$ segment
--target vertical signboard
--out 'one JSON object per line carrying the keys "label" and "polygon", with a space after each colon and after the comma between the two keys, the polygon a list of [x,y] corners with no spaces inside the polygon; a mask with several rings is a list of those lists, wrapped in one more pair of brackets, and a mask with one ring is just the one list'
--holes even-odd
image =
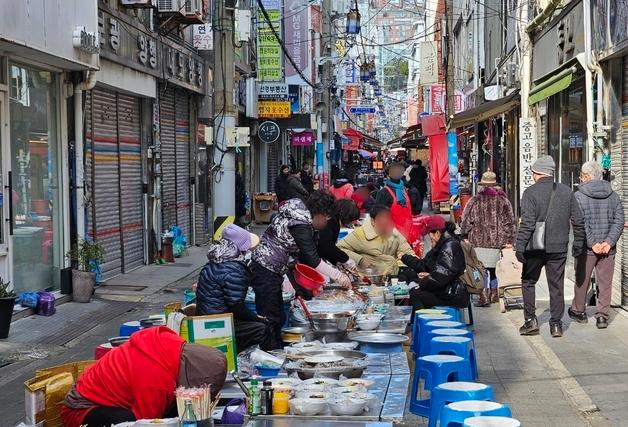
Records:
{"label": "vertical signboard", "polygon": [[449,169],[449,188],[450,200],[452,207],[456,207],[460,205],[459,196],[458,173],[458,163],[457,140],[457,133],[455,132],[448,132],[447,135],[448,157]]}
{"label": "vertical signboard", "polygon": [[420,79],[419,81],[421,85],[429,84],[438,82],[438,56],[437,45],[435,41],[420,42]]}
{"label": "vertical signboard", "polygon": [[[310,42],[308,19],[308,0],[284,0],[284,23],[285,45],[298,70],[305,75],[309,75],[309,58],[312,56],[308,54],[309,50]],[[286,60],[285,76],[288,83],[293,84],[299,84],[304,83],[293,65]]]}
{"label": "vertical signboard", "polygon": [[273,27],[279,36],[282,32],[281,25],[281,0],[261,0],[272,26],[267,21],[261,7],[258,12],[258,31],[257,42],[258,64],[258,78],[262,81],[282,81],[282,53],[280,45],[272,30]]}
{"label": "vertical signboard", "polygon": [[531,118],[525,119],[521,118],[519,124],[519,135],[520,139],[519,144],[519,179],[520,197],[521,197],[525,189],[534,184],[531,168],[537,157],[536,136],[537,136],[536,123],[535,119]]}

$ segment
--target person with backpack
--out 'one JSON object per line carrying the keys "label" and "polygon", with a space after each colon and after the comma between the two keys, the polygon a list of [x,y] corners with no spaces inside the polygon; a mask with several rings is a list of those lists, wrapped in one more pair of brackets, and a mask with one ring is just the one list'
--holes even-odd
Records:
{"label": "person with backpack", "polygon": [[461,279],[461,275],[465,272],[466,266],[464,253],[460,242],[454,233],[455,229],[455,224],[446,221],[439,214],[426,219],[425,225],[430,237],[432,248],[423,259],[408,255],[400,257],[403,263],[414,270],[418,275],[418,286],[410,291],[410,297],[414,310],[439,306],[449,306],[461,308],[467,307],[470,297],[466,285]]}
{"label": "person with backpack", "polygon": [[483,172],[479,185],[483,188],[475,196],[470,199],[463,212],[461,226],[461,234],[473,247],[479,259],[490,273],[490,287],[481,292],[477,307],[484,307],[499,301],[495,268],[500,256],[502,248],[513,248],[516,230],[512,205],[503,191],[496,188],[497,184],[496,174],[491,171]]}

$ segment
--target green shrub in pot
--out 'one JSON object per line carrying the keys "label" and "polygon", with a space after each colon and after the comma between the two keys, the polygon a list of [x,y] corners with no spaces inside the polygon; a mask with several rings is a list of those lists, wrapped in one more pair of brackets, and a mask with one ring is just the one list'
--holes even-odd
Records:
{"label": "green shrub in pot", "polygon": [[90,240],[81,240],[67,255],[76,267],[72,270],[72,288],[73,300],[77,302],[89,302],[94,290],[96,279],[96,274],[92,271],[92,263],[99,264],[103,262],[104,256],[104,250],[101,244]]}

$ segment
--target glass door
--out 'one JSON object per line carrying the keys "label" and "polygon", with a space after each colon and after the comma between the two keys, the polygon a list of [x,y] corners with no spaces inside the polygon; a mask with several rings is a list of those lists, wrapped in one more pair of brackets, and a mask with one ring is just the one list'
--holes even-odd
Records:
{"label": "glass door", "polygon": [[10,87],[9,116],[10,128],[10,141],[7,179],[9,211],[11,239],[13,282],[16,292],[58,288],[61,240],[59,213],[59,193],[57,113],[59,109],[58,88],[55,73],[11,63],[9,69]]}

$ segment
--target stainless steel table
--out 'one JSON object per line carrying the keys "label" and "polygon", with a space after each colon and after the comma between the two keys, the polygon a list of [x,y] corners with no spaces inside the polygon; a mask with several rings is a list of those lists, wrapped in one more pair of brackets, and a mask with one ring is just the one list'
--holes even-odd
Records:
{"label": "stainless steel table", "polygon": [[[330,420],[323,420],[313,419],[299,419],[299,427],[316,427],[327,426],[350,427],[393,427],[392,422],[364,421],[352,421]],[[245,425],[247,427],[294,427],[294,419],[290,418],[257,419],[248,421]]]}

